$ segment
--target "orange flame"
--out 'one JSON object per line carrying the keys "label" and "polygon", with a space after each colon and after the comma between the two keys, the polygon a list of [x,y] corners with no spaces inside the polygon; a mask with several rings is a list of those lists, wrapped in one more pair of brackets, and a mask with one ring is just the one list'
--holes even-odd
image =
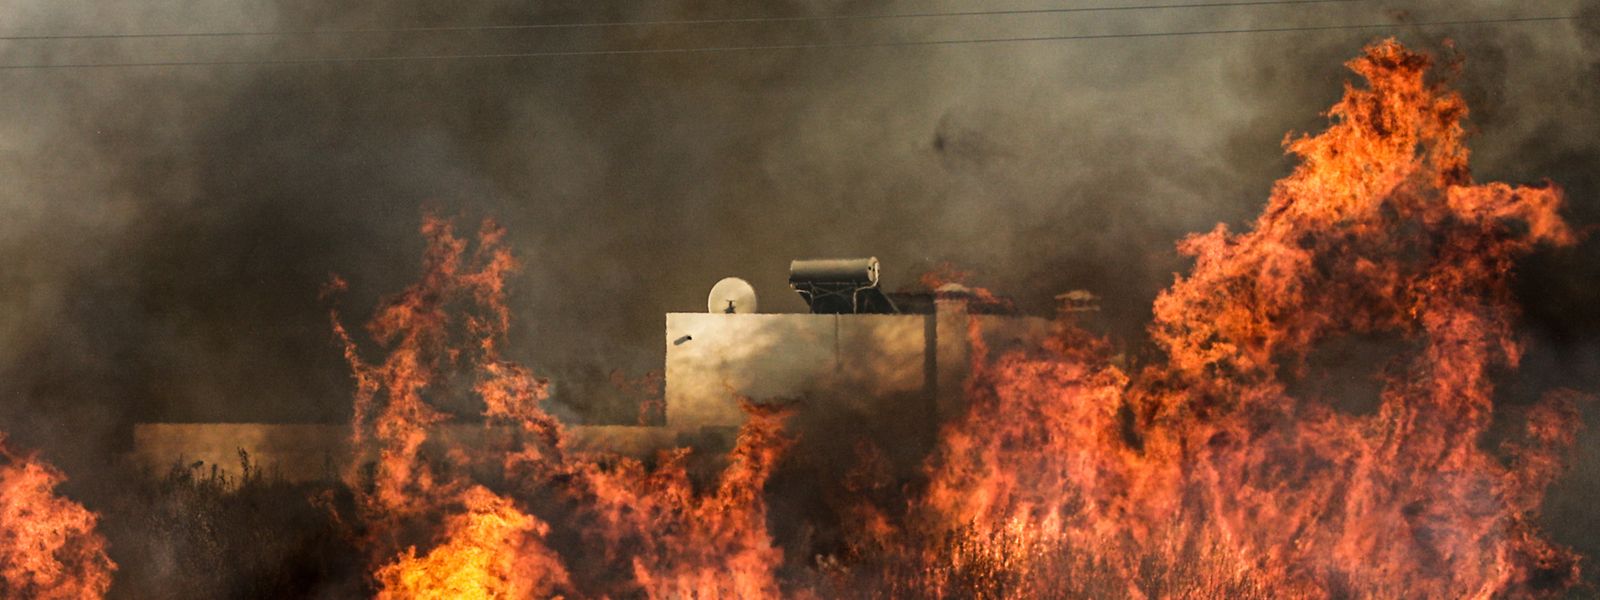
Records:
{"label": "orange flame", "polygon": [[[1349,65],[1370,87],[1347,87],[1327,131],[1287,142],[1302,164],[1276,186],[1265,211],[1248,232],[1233,234],[1224,225],[1180,244],[1196,266],[1157,298],[1151,334],[1168,358],[1129,377],[1069,325],[1047,353],[1014,353],[976,363],[970,414],[947,427],[905,528],[862,545],[892,548],[911,569],[889,572],[895,589],[986,597],[1086,596],[1169,597],[1495,597],[1559,592],[1577,582],[1577,556],[1543,538],[1533,524],[1546,486],[1557,474],[1578,427],[1571,394],[1552,394],[1532,411],[1524,435],[1495,453],[1482,447],[1493,409],[1490,369],[1518,362],[1508,277],[1514,258],[1541,244],[1566,245],[1574,239],[1557,213],[1562,201],[1558,188],[1472,183],[1460,124],[1467,111],[1458,95],[1424,79],[1431,60],[1390,40],[1374,44]],[[1354,333],[1394,336],[1394,353],[1375,414],[1339,410],[1327,397],[1293,397],[1287,390],[1319,343]]]}
{"label": "orange flame", "polygon": [[414,548],[410,548],[395,561],[380,568],[376,574],[381,588],[379,599],[403,598],[434,599],[440,600],[548,597],[555,588],[569,584],[557,556],[537,542],[549,530],[547,525],[515,509],[508,500],[480,487],[472,487],[461,497],[466,513],[451,516],[446,522],[446,541],[421,558],[416,557]]}
{"label": "orange flame", "polygon": [[30,456],[13,452],[0,434],[0,597],[12,598],[65,599],[102,598],[109,589],[116,566],[105,554],[106,542],[95,530],[99,516],[76,503],[55,494],[54,490],[65,478],[58,470]]}
{"label": "orange flame", "polygon": [[[844,518],[855,527],[848,557],[818,568],[840,593],[882,597],[1490,597],[1554,595],[1577,584],[1578,557],[1544,538],[1534,525],[1545,488],[1560,472],[1578,425],[1574,393],[1552,393],[1529,411],[1522,432],[1496,449],[1485,448],[1494,408],[1491,373],[1519,361],[1508,275],[1515,259],[1541,245],[1570,244],[1558,188],[1473,183],[1468,172],[1461,97],[1425,77],[1431,60],[1388,40],[1374,44],[1349,64],[1369,85],[1347,87],[1326,131],[1286,142],[1302,163],[1275,187],[1264,213],[1242,234],[1222,227],[1179,244],[1195,266],[1157,298],[1150,333],[1165,359],[1130,372],[1109,360],[1109,345],[1065,322],[1046,348],[990,356],[973,325],[969,413],[946,426],[910,499],[862,505]],[[625,458],[596,459],[568,451],[562,425],[542,409],[549,385],[500,353],[509,322],[503,278],[516,268],[499,228],[486,223],[473,254],[445,221],[429,217],[422,228],[429,242],[421,282],[385,302],[367,329],[386,353],[382,363],[368,363],[335,318],[357,381],[354,440],[373,458],[372,472],[352,471],[383,597],[549,596],[682,598],[778,597],[784,557],[767,532],[762,488],[791,441],[781,431],[786,411],[745,403],[749,416],[719,481],[703,492],[690,480],[687,449],[664,454],[653,468]],[[1352,334],[1383,339],[1389,358],[1373,411],[1343,410],[1331,392],[1293,392],[1310,370],[1317,347]],[[477,453],[440,439],[438,398],[470,388],[487,421],[519,432],[503,453]],[[863,468],[849,489],[871,492],[871,468]],[[461,372],[475,378],[466,388],[449,384]]]}
{"label": "orange flame", "polygon": [[[367,330],[386,353],[382,363],[368,363],[334,314],[334,331],[344,346],[356,380],[354,432],[355,447],[373,455],[370,474],[356,466],[348,476],[370,530],[368,542],[379,565],[373,575],[384,598],[522,597],[551,595],[728,598],[776,597],[781,554],[767,534],[761,488],[789,441],[780,433],[784,410],[748,404],[749,417],[714,492],[697,493],[688,472],[686,449],[667,454],[654,469],[623,457],[584,457],[568,451],[563,426],[540,406],[549,396],[549,383],[500,353],[511,320],[505,302],[504,278],[516,268],[499,226],[485,222],[471,257],[447,220],[428,217],[421,230],[428,241],[422,280],[382,305]],[[473,373],[472,395],[482,402],[485,423],[514,428],[512,445],[498,454],[455,445],[438,434],[447,415],[428,400],[452,392],[451,376],[464,371]],[[557,529],[569,547],[557,552],[550,540]],[[445,445],[443,452],[429,455],[428,444]],[[433,545],[419,558],[417,541]],[[336,279],[329,290],[345,287]]]}

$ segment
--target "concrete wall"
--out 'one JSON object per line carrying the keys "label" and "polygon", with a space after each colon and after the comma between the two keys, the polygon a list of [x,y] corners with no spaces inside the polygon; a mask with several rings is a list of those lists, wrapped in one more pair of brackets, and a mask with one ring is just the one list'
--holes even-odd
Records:
{"label": "concrete wall", "polygon": [[[267,476],[298,482],[340,477],[352,458],[349,425],[341,424],[181,423],[151,423],[134,425],[134,463],[156,477],[164,476],[173,466],[201,463],[197,474],[209,475],[214,465],[219,473],[235,479],[242,473],[239,450],[247,452],[253,466]],[[570,450],[582,453],[610,453],[644,459],[653,456],[656,452],[686,444],[693,440],[680,439],[677,431],[660,427],[621,426],[572,426],[566,428]],[[441,424],[435,438],[447,445],[462,445],[489,451],[510,447],[518,432],[514,428],[463,424]]]}
{"label": "concrete wall", "polygon": [[[927,315],[881,315],[741,314],[671,313],[666,318],[666,415],[669,428],[736,427],[744,421],[737,401],[741,395],[758,401],[805,400],[804,410],[861,409],[877,403],[883,398],[911,395],[928,400],[927,358],[930,354]],[[931,402],[901,408],[924,415],[933,409]]]}
{"label": "concrete wall", "polygon": [[[740,395],[758,401],[797,401],[797,413],[789,428],[812,444],[839,445],[845,451],[856,441],[870,441],[903,468],[913,468],[932,444],[938,425],[964,409],[964,385],[970,369],[969,337],[974,326],[994,353],[1036,342],[1049,333],[1049,320],[968,314],[960,297],[940,299],[932,315],[846,315],[673,313],[666,316],[666,427],[608,426],[568,426],[570,446],[578,452],[610,452],[644,459],[671,447],[696,446],[717,453],[732,443],[731,432],[745,420],[737,404]],[[299,482],[340,475],[351,457],[347,424],[153,423],[134,426],[134,459],[158,477],[176,464],[202,462],[236,478],[240,470],[238,451],[243,448],[264,472]],[[514,429],[467,424],[442,425],[441,442],[479,447],[487,451],[514,446]]]}
{"label": "concrete wall", "polygon": [[294,481],[314,480],[339,474],[350,454],[348,443],[350,428],[346,425],[231,423],[149,423],[134,425],[134,461],[154,475],[163,476],[175,465],[189,465],[200,461],[205,474],[215,465],[220,472],[236,478],[241,474],[240,449],[248,453],[251,462],[269,476],[276,475]]}
{"label": "concrete wall", "polygon": [[970,372],[970,339],[975,327],[993,353],[1040,342],[1050,331],[1050,321],[1041,318],[967,314],[965,301],[940,299],[934,315],[850,315],[669,313],[666,319],[665,403],[668,426],[683,431],[705,428],[732,429],[744,421],[737,402],[741,396],[758,401],[799,401],[795,428],[803,435],[824,435],[848,442],[853,433],[882,445],[914,444],[903,451],[909,455],[922,451],[940,423],[965,409],[964,385]]}

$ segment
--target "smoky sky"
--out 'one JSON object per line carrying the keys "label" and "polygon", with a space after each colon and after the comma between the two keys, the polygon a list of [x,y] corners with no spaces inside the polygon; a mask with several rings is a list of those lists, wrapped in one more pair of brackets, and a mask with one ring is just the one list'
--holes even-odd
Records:
{"label": "smoky sky", "polygon": [[[1186,267],[1173,242],[1219,223],[1245,227],[1292,164],[1280,147],[1287,132],[1315,132],[1351,75],[1341,64],[1383,34],[1463,65],[1454,79],[1471,107],[1475,174],[1481,180],[1558,184],[1568,192],[1568,216],[1580,229],[1600,222],[1600,10],[1592,1],[1355,3],[978,17],[452,32],[0,42],[4,65],[500,53],[627,48],[814,44],[1408,22],[1581,14],[1589,20],[1492,26],[870,48],[319,64],[0,71],[0,428],[69,468],[90,468],[123,446],[126,424],[139,421],[338,421],[348,418],[350,385],[317,290],[336,272],[352,284],[337,304],[352,323],[417,274],[422,211],[457,217],[465,232],[486,216],[505,224],[524,267],[513,283],[514,352],[561,386],[565,375],[661,368],[664,312],[704,310],[705,294],[724,275],[751,280],[766,311],[804,310],[785,282],[790,258],[877,255],[887,288],[898,289],[945,260],[976,272],[975,280],[1044,313],[1056,293],[1082,287],[1102,295],[1109,332],[1136,345],[1153,296]],[[300,30],[973,11],[967,2],[798,1],[312,2],[0,0],[7,34]],[[1591,236],[1576,247],[1531,256],[1518,273],[1530,354],[1503,389],[1512,403],[1554,385],[1600,390],[1600,247]],[[1585,436],[1571,490],[1600,489],[1600,444]],[[569,392],[560,410],[574,420],[616,418]],[[1573,492],[1552,501],[1580,507],[1595,495]],[[985,10],[1041,6],[1019,2],[982,4]]]}

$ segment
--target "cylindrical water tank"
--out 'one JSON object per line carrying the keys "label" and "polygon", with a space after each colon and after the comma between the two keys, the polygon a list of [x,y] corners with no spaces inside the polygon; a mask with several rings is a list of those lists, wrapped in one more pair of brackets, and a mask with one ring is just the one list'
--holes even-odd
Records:
{"label": "cylindrical water tank", "polygon": [[789,280],[791,284],[850,284],[860,287],[871,287],[877,285],[879,278],[879,261],[874,257],[855,259],[827,259],[795,260],[791,262],[791,272]]}

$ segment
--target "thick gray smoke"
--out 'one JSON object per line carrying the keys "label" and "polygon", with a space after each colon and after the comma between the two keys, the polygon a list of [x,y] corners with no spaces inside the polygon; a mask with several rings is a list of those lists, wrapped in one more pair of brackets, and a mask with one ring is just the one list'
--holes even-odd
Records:
{"label": "thick gray smoke", "polygon": [[[1554,0],[1524,3],[1352,3],[971,18],[277,37],[0,42],[0,64],[201,60],[819,43],[1117,33],[1585,14],[1587,21],[1486,26],[849,49],[342,64],[0,71],[0,428],[74,472],[91,469],[126,444],[126,425],[136,421],[335,421],[347,419],[349,384],[317,290],[336,271],[352,282],[341,303],[351,320],[415,275],[421,210],[502,221],[527,266],[515,283],[518,353],[561,386],[563,375],[660,368],[664,311],[702,311],[705,292],[722,275],[752,280],[767,310],[802,310],[785,285],[787,261],[796,257],[878,255],[892,289],[945,260],[976,270],[977,281],[1044,312],[1057,292],[1084,287],[1103,295],[1110,330],[1134,346],[1152,298],[1184,265],[1172,246],[1183,234],[1250,220],[1290,163],[1279,147],[1286,131],[1315,131],[1349,75],[1340,65],[1380,34],[1465,61],[1459,77],[1478,129],[1474,163],[1480,180],[1555,181],[1570,193],[1570,218],[1582,228],[1600,220],[1600,9],[1588,1]],[[972,3],[789,0],[756,4],[717,0],[510,2],[262,2],[152,0],[127,6],[80,0],[0,0],[3,29],[12,34],[333,29],[973,10]],[[1520,276],[1531,344],[1526,367],[1505,389],[1511,402],[1553,384],[1600,390],[1600,245],[1590,238],[1576,249],[1535,256]],[[1600,524],[1587,509],[1600,485],[1600,436],[1588,435],[1572,480],[1552,502],[1558,518],[1584,519],[1568,541],[1595,556]],[[564,414],[591,420],[619,419],[617,406],[585,406],[580,394],[565,394]]]}

